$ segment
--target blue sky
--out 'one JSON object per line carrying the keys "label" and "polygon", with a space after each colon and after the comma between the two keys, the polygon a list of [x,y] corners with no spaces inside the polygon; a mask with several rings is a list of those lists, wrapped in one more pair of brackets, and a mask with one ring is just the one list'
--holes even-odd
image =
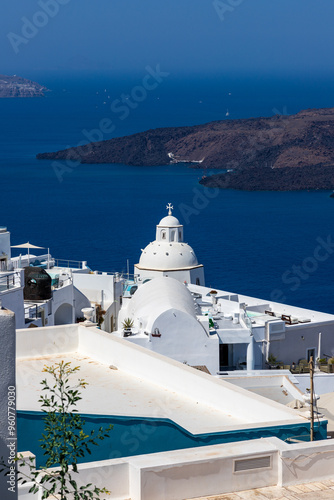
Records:
{"label": "blue sky", "polygon": [[197,73],[205,75],[234,73],[281,74],[303,74],[309,76],[326,73],[334,74],[334,60],[332,53],[334,38],[334,0],[86,0],[3,0],[0,28],[1,73],[22,74],[26,71],[77,71],[81,69],[94,71],[111,70],[116,74],[142,72],[146,65],[160,64],[162,69],[181,76]]}

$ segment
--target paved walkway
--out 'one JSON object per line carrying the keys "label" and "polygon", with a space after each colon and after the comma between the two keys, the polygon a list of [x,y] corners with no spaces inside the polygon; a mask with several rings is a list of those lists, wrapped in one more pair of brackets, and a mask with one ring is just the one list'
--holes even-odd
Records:
{"label": "paved walkway", "polygon": [[225,494],[216,496],[200,497],[191,500],[274,500],[325,500],[329,499],[334,500],[334,480],[323,480],[323,481],[283,487],[268,487]]}

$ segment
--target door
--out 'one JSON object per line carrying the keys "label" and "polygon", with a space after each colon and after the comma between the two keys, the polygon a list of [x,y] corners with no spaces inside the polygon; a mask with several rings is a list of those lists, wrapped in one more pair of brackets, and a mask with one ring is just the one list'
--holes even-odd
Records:
{"label": "door", "polygon": [[219,360],[220,368],[229,366],[229,345],[227,344],[220,344],[219,347]]}

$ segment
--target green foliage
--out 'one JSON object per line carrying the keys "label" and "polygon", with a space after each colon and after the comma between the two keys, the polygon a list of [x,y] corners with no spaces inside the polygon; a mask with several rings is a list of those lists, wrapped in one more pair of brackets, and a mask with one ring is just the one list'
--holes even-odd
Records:
{"label": "green foliage", "polygon": [[332,364],[330,365],[334,364],[334,357],[332,357],[328,359],[328,364]]}
{"label": "green foliage", "polygon": [[273,354],[269,354],[268,358],[268,362],[271,364],[275,364],[277,361],[277,356],[276,358]]}
{"label": "green foliage", "polygon": [[[78,486],[72,473],[78,473],[77,465],[79,460],[84,457],[86,453],[91,454],[90,445],[98,445],[98,441],[108,437],[113,425],[109,426],[104,430],[101,426],[97,432],[91,431],[89,435],[84,432],[85,422],[77,412],[75,405],[82,399],[80,389],[84,389],[87,384],[83,379],[78,379],[77,384],[73,386],[69,384],[69,377],[78,371],[79,367],[72,368],[69,362],[62,361],[54,366],[46,367],[42,370],[52,376],[52,384],[46,378],[41,382],[42,390],[47,392],[40,397],[41,409],[46,415],[44,420],[45,424],[41,442],[41,446],[47,459],[46,466],[39,470],[32,464],[28,464],[30,471],[30,475],[26,475],[21,483],[34,482],[29,492],[38,493],[41,487],[43,491],[42,499],[53,497],[58,499],[65,500],[70,497],[76,500],[98,500],[101,493],[110,493],[104,488],[99,488],[90,484]],[[28,465],[23,460],[23,456],[19,455],[16,460],[19,468]],[[21,480],[22,476],[19,470],[18,475]],[[57,469],[47,470],[52,467]]]}
{"label": "green foliage", "polygon": [[122,323],[122,327],[125,328],[132,328],[134,324],[133,320],[130,318],[126,318]]}

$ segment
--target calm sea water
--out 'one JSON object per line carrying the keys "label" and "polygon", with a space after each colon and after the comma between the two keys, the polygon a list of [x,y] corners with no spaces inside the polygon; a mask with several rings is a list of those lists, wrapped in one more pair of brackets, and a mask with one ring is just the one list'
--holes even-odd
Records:
{"label": "calm sea water", "polygon": [[54,257],[88,261],[92,269],[108,271],[125,270],[128,258],[132,267],[140,258],[140,249],[155,238],[155,226],[166,213],[165,206],[170,201],[174,206],[174,213],[185,225],[185,238],[194,248],[200,262],[205,265],[206,281],[209,286],[265,298],[278,297],[283,302],[334,313],[333,288],[334,252],[322,250],[320,261],[313,258],[319,239],[334,241],[334,200],[326,192],[274,193],[270,192],[206,191],[197,182],[204,172],[181,166],[132,167],[121,165],[80,165],[63,174],[63,181],[59,182],[51,161],[36,161],[36,153],[61,149],[86,139],[84,132],[99,128],[100,119],[109,118],[116,127],[112,134],[103,134],[105,139],[163,126],[188,125],[226,118],[227,108],[231,118],[271,115],[278,112],[291,114],[305,108],[333,106],[332,81],[287,81],[235,78],[200,79],[180,81],[172,75],[166,79],[130,112],[125,120],[110,110],[110,103],[140,83],[142,77],[115,80],[109,75],[70,77],[26,74],[53,89],[43,99],[0,99],[1,150],[0,169],[1,196],[0,201],[0,225],[6,225],[12,233],[12,245],[27,241],[50,248]]}

